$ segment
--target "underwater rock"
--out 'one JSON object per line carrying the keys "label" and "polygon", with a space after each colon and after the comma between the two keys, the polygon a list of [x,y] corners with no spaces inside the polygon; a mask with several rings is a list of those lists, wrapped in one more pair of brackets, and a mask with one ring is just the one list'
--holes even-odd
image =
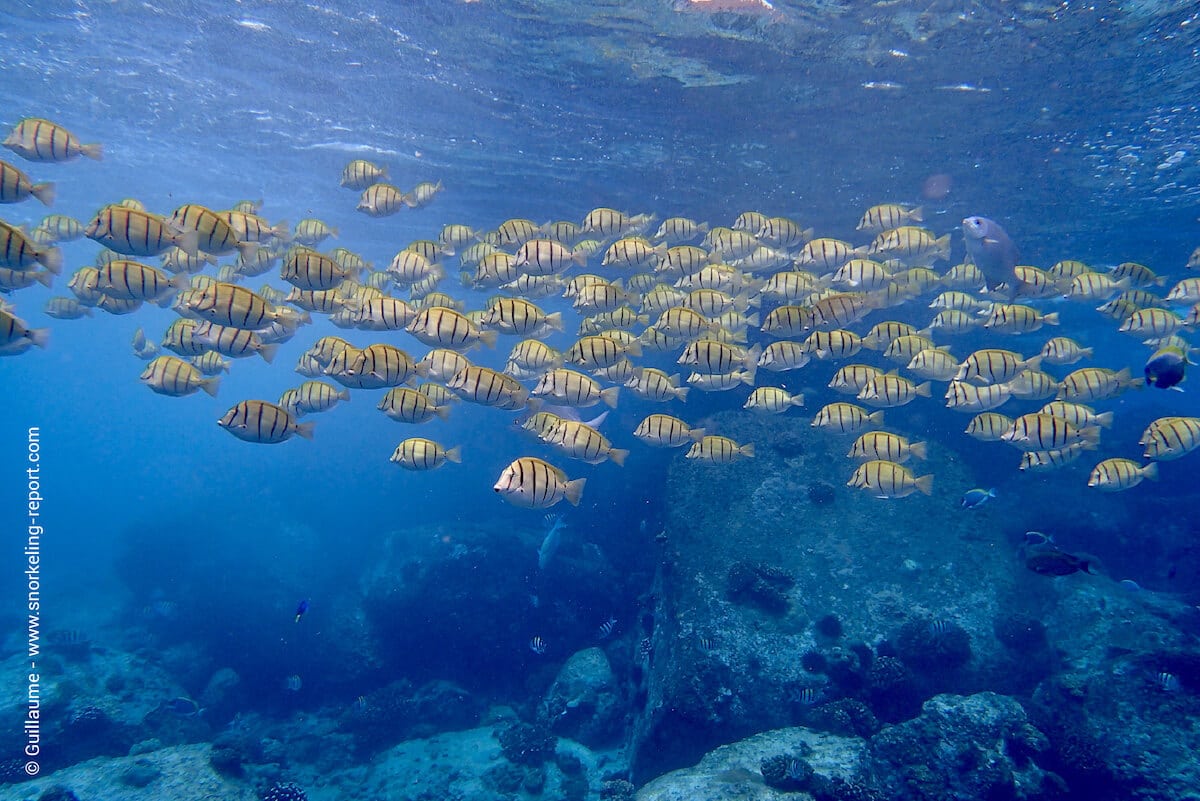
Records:
{"label": "underwater rock", "polygon": [[[227,801],[256,801],[257,797],[252,788],[239,781],[233,781],[216,773],[208,764],[209,746],[206,742],[162,748],[154,752],[125,757],[104,757],[88,760],[17,785],[0,785],[0,801],[27,801],[35,799],[56,787],[67,788],[83,801],[134,801],[145,798],[166,799],[173,801],[208,801],[217,798]],[[137,784],[153,774],[155,775],[144,788]]]}
{"label": "underwater rock", "polygon": [[516,722],[498,731],[496,735],[500,743],[504,755],[512,764],[537,766],[553,756],[555,750],[556,738],[545,725],[536,725],[520,722]]}
{"label": "underwater rock", "polygon": [[819,775],[826,781],[857,787],[866,777],[866,744],[864,740],[820,733],[800,727],[765,732],[718,748],[707,754],[693,767],[680,769],[660,776],[639,789],[638,801],[694,801],[698,799],[736,798],[740,801],[797,801],[793,790],[783,789],[791,759],[797,760],[794,775],[808,777]]}
{"label": "underwater rock", "polygon": [[594,647],[573,653],[563,665],[542,703],[555,734],[568,737],[593,748],[611,744],[620,736],[624,712],[615,677],[605,651]]}
{"label": "underwater rock", "polygon": [[77,795],[69,789],[61,786],[56,786],[48,789],[38,796],[37,801],[80,801]]}
{"label": "underwater rock", "polygon": [[889,798],[900,800],[931,798],[1026,799],[1057,798],[1062,790],[1059,781],[1034,761],[1046,750],[1046,738],[1030,724],[1022,707],[1015,699],[990,693],[981,693],[969,696],[940,695],[927,701],[917,719],[885,727],[870,743],[872,774]]}
{"label": "underwater rock", "polygon": [[752,605],[773,614],[781,614],[787,610],[789,601],[787,591],[795,584],[795,579],[785,571],[773,565],[758,562],[740,561],[730,567],[727,576],[727,589],[728,597],[735,602]]}
{"label": "underwater rock", "polygon": [[144,788],[161,776],[162,771],[147,759],[137,759],[120,774],[120,778],[123,783],[132,787]]}

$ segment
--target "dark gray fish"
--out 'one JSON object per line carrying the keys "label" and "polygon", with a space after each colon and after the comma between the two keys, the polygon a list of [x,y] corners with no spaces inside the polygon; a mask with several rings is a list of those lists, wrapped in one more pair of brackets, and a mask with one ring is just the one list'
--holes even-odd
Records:
{"label": "dark gray fish", "polygon": [[1014,287],[1016,282],[1014,268],[1019,258],[1018,250],[1004,229],[993,220],[978,216],[966,217],[962,222],[965,242],[968,255],[987,280],[988,290],[995,290],[1002,282]]}
{"label": "dark gray fish", "polygon": [[162,707],[167,711],[175,715],[182,717],[190,717],[198,715],[201,711],[198,703],[192,699],[187,697],[177,697],[163,702]]}

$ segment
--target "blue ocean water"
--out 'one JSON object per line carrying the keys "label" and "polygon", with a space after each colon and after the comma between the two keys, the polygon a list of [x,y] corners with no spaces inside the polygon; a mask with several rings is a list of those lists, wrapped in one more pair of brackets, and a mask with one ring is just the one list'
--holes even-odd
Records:
{"label": "blue ocean water", "polygon": [[[107,3],[78,0],[14,4],[0,33],[0,125],[44,116],[105,147],[105,160],[36,165],[0,155],[59,188],[53,210],[86,221],[103,205],[133,196],[161,214],[189,201],[220,209],[258,198],[271,221],[318,217],[340,230],[336,241],[383,267],[409,240],[434,238],[448,222],[489,230],[511,217],[579,220],[595,206],[729,224],[746,209],[789,215],[823,235],[863,242],[853,227],[867,206],[882,202],[924,203],[928,228],[953,238],[952,265],[964,258],[959,220],[977,213],[1003,222],[1029,265],[1076,258],[1098,267],[1137,260],[1176,282],[1199,239],[1196,198],[1200,191],[1197,13],[1191,3],[831,2],[724,3],[715,11],[684,1],[600,2],[224,3],[210,2]],[[556,460],[588,483],[581,507],[571,510],[563,558],[605,560],[610,582],[584,586],[538,574],[544,511],[514,509],[491,490],[504,465],[527,452],[550,453],[512,429],[510,413],[459,403],[449,419],[412,430],[377,413],[378,392],[352,390],[352,402],[315,416],[315,439],[267,447],[238,441],[214,424],[232,403],[249,398],[272,400],[301,380],[291,366],[316,337],[335,333],[358,345],[394,340],[418,357],[427,349],[411,338],[337,329],[320,319],[282,347],[273,365],[255,358],[235,362],[217,398],[156,396],[137,380],[143,366],[128,345],[138,326],[154,340],[176,314],[150,305],[131,315],[55,321],[39,311],[49,295],[65,292],[65,275],[51,291],[36,286],[10,296],[23,320],[51,331],[50,347],[0,361],[7,406],[0,432],[1,504],[20,530],[27,429],[41,429],[46,618],[52,629],[90,631],[139,626],[154,649],[190,649],[199,661],[235,667],[268,712],[352,700],[382,679],[334,644],[350,620],[387,614],[355,607],[375,569],[399,549],[431,560],[453,549],[521,578],[527,592],[481,608],[429,607],[425,619],[397,622],[391,667],[419,679],[446,676],[516,693],[530,670],[529,638],[542,635],[564,652],[588,642],[610,614],[632,620],[657,562],[646,535],[663,527],[666,472],[683,455],[641,447],[629,434],[654,407],[627,394],[604,426],[616,445],[635,451],[625,469]],[[950,442],[979,487],[998,487],[997,506],[1035,491],[1061,541],[1085,544],[1122,577],[1154,590],[1194,593],[1200,574],[1180,541],[1156,540],[1167,523],[1189,534],[1190,465],[1164,463],[1160,482],[1104,496],[1071,479],[1021,474],[1011,449],[962,437],[968,417],[942,409],[936,382],[933,398],[894,413],[933,442]],[[446,187],[429,206],[378,220],[361,215],[337,176],[352,157],[385,163],[398,186],[438,180]],[[1140,457],[1137,436],[1155,417],[1200,413],[1193,389],[1181,393],[1145,390],[1106,404],[1118,417],[1097,457]],[[1064,333],[1096,347],[1095,365],[1139,372],[1149,351],[1087,305],[1055,301]],[[418,434],[463,447],[463,463],[427,473],[404,472],[386,461],[399,439]],[[448,626],[502,630],[512,651],[426,652]],[[693,394],[674,411],[694,421],[741,405],[747,392]],[[812,393],[804,415],[837,398],[824,387],[837,365],[817,364],[782,385]],[[23,632],[25,585],[6,577],[0,620]],[[1079,511],[1126,522],[1120,540],[1091,538]],[[569,598],[578,628],[553,629],[537,603]],[[94,259],[100,247],[87,239],[63,245],[67,275]],[[0,207],[3,220],[33,226],[46,210],[33,201]],[[926,324],[931,313],[922,305],[870,317]],[[498,369],[515,338],[503,337],[496,351],[471,355]],[[25,561],[13,538],[0,562],[14,578]],[[1034,352],[1046,331],[998,345]],[[482,308],[490,292],[454,290],[472,308]],[[292,673],[304,677],[305,695],[279,691]],[[947,176],[949,193],[921,192],[931,176]],[[938,487],[939,498],[955,505],[965,487]],[[293,609],[309,598],[312,610],[296,625]],[[198,677],[181,675],[180,686],[198,694]],[[961,354],[992,340],[970,334]]]}

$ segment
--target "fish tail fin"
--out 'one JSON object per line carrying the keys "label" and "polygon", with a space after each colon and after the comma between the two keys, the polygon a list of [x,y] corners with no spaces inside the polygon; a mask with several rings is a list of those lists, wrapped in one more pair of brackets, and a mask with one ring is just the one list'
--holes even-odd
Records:
{"label": "fish tail fin", "polygon": [[296,423],[296,433],[300,436],[306,439],[313,440],[315,424],[314,422],[309,422],[305,423]]}
{"label": "fish tail fin", "polygon": [[743,383],[749,386],[753,386],[755,382],[756,369],[756,365],[752,367],[744,370],[740,378],[741,383]]}
{"label": "fish tail fin", "polygon": [[34,345],[41,348],[45,348],[49,342],[50,329],[46,328],[28,329],[28,337]]}
{"label": "fish tail fin", "polygon": [[1083,438],[1083,442],[1086,444],[1098,445],[1100,440],[1101,430],[1099,426],[1089,426],[1081,429],[1080,432]]}
{"label": "fish tail fin", "polygon": [[179,232],[178,238],[173,242],[176,246],[191,258],[197,258],[199,251],[198,245],[199,241],[199,232],[194,230]]}
{"label": "fish tail fin", "polygon": [[1113,411],[1108,411],[1096,415],[1095,420],[1098,425],[1103,428],[1111,428],[1113,421]]}
{"label": "fish tail fin", "polygon": [[752,314],[748,315],[744,318],[747,325],[757,327],[760,325],[761,319],[760,315],[757,312]]}
{"label": "fish tail fin", "polygon": [[564,493],[566,500],[574,506],[578,506],[580,502],[585,484],[587,480],[586,478],[580,478],[566,482]]}
{"label": "fish tail fin", "polygon": [[[48,288],[52,286],[55,275],[54,273],[48,270],[40,271],[35,274],[35,280]],[[90,307],[88,307],[89,317],[90,315]]]}
{"label": "fish tail fin", "polygon": [[915,222],[924,222],[924,210],[922,206],[918,206],[907,213],[907,215],[909,220]]}
{"label": "fish tail fin", "polygon": [[910,453],[916,458],[923,460],[927,460],[927,444],[924,442],[918,442],[910,444],[909,449]]}
{"label": "fish tail fin", "polygon": [[445,451],[445,459],[450,462],[457,464],[462,463],[461,446],[455,446]]}
{"label": "fish tail fin", "polygon": [[609,459],[618,466],[624,467],[626,457],[630,454],[630,450],[613,448],[609,450],[608,455]]}
{"label": "fish tail fin", "polygon": [[1041,320],[1045,324],[1056,326],[1060,324],[1059,312],[1053,312],[1042,316]]}
{"label": "fish tail fin", "polygon": [[1091,359],[1094,355],[1094,347],[1087,347],[1085,348],[1081,348],[1079,352],[1082,358],[1086,358]]}
{"label": "fish tail fin", "polygon": [[80,146],[80,152],[85,156],[97,161],[102,161],[104,153],[104,145],[97,143],[85,144]]}
{"label": "fish tail fin", "polygon": [[260,346],[257,352],[267,364],[271,364],[279,348],[279,343],[273,343],[271,344]]}
{"label": "fish tail fin", "polygon": [[219,376],[215,376],[201,380],[201,388],[212,397],[216,397],[219,389],[220,381],[221,380]]}
{"label": "fish tail fin", "polygon": [[616,408],[619,394],[619,387],[611,387],[601,391],[600,396],[602,401],[611,408]]}
{"label": "fish tail fin", "polygon": [[686,402],[687,396],[691,389],[691,387],[676,387],[674,390],[674,396],[682,402]]}
{"label": "fish tail fin", "polygon": [[561,332],[565,331],[561,312],[554,312],[554,313],[547,315],[544,323],[554,330]]}
{"label": "fish tail fin", "polygon": [[948,260],[950,256],[951,238],[951,234],[946,234],[937,239],[935,243],[938,257]]}
{"label": "fish tail fin", "polygon": [[56,275],[61,274],[63,269],[63,255],[61,250],[56,247],[50,247],[40,252],[37,257],[37,261],[41,263],[48,270]]}
{"label": "fish tail fin", "polygon": [[483,344],[490,348],[495,348],[498,338],[498,332],[495,330],[485,330],[480,332],[479,339]]}
{"label": "fish tail fin", "polygon": [[688,435],[689,438],[696,442],[700,442],[707,434],[706,428],[696,428],[689,430]]}
{"label": "fish tail fin", "polygon": [[882,410],[874,412],[868,415],[868,420],[873,423],[878,424],[882,424],[883,422],[884,414]]}
{"label": "fish tail fin", "polygon": [[931,385],[928,381],[914,387],[914,393],[919,396],[924,397],[931,397]]}
{"label": "fish tail fin", "polygon": [[929,474],[915,479],[914,482],[918,490],[926,496],[931,496],[932,494],[933,475]]}
{"label": "fish tail fin", "polygon": [[344,389],[337,393],[336,397],[343,402],[349,402],[351,398],[350,393],[348,389]]}
{"label": "fish tail fin", "polygon": [[37,183],[31,187],[31,193],[41,202],[47,206],[53,205],[56,195],[56,185],[52,182]]}
{"label": "fish tail fin", "polygon": [[747,443],[738,447],[738,452],[743,456],[749,458],[755,458],[755,447],[753,443]]}
{"label": "fish tail fin", "polygon": [[446,420],[450,418],[451,407],[447,405],[433,407],[434,414],[441,420]]}
{"label": "fish tail fin", "polygon": [[643,356],[643,350],[640,343],[634,339],[625,346],[625,355],[637,358]]}
{"label": "fish tail fin", "polygon": [[801,407],[805,406],[805,400],[803,394],[796,394],[791,396],[790,403],[792,406]]}
{"label": "fish tail fin", "polygon": [[1039,370],[1044,357],[1040,353],[1024,361],[1024,369],[1031,370]]}
{"label": "fish tail fin", "polygon": [[1143,478],[1155,481],[1157,481],[1159,477],[1158,466],[1157,462],[1150,462],[1150,463],[1140,468],[1139,469],[1139,473]]}

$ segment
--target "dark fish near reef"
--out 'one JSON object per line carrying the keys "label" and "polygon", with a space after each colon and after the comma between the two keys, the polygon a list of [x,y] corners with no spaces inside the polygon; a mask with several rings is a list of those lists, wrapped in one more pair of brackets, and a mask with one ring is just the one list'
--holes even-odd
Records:
{"label": "dark fish near reef", "polygon": [[1080,571],[1092,574],[1090,557],[1073,554],[1063,550],[1048,536],[1039,532],[1027,532],[1024,541],[1019,550],[1020,556],[1026,567],[1039,575],[1052,576],[1066,576]]}
{"label": "dark fish near reef", "polygon": [[310,602],[308,599],[304,599],[299,602],[295,612],[294,622],[299,623],[301,619],[310,607]]}
{"label": "dark fish near reef", "polygon": [[996,492],[995,488],[985,490],[977,488],[969,490],[963,495],[961,503],[961,508],[973,509],[979,507],[990,499],[996,497]]}
{"label": "dark fish near reef", "polygon": [[1187,360],[1182,348],[1169,346],[1158,350],[1147,361],[1144,368],[1146,383],[1161,389],[1167,389],[1174,388],[1178,391],[1177,385],[1184,380]]}
{"label": "dark fish near reef", "polygon": [[968,255],[986,279],[989,290],[995,290],[1001,283],[1015,284],[1014,268],[1019,258],[1019,252],[1003,228],[996,222],[985,217],[971,216],[962,221],[965,243]]}
{"label": "dark fish near reef", "polygon": [[177,697],[165,702],[161,705],[161,708],[175,715],[182,717],[193,717],[200,714],[202,711],[197,702],[190,698],[186,697]]}

